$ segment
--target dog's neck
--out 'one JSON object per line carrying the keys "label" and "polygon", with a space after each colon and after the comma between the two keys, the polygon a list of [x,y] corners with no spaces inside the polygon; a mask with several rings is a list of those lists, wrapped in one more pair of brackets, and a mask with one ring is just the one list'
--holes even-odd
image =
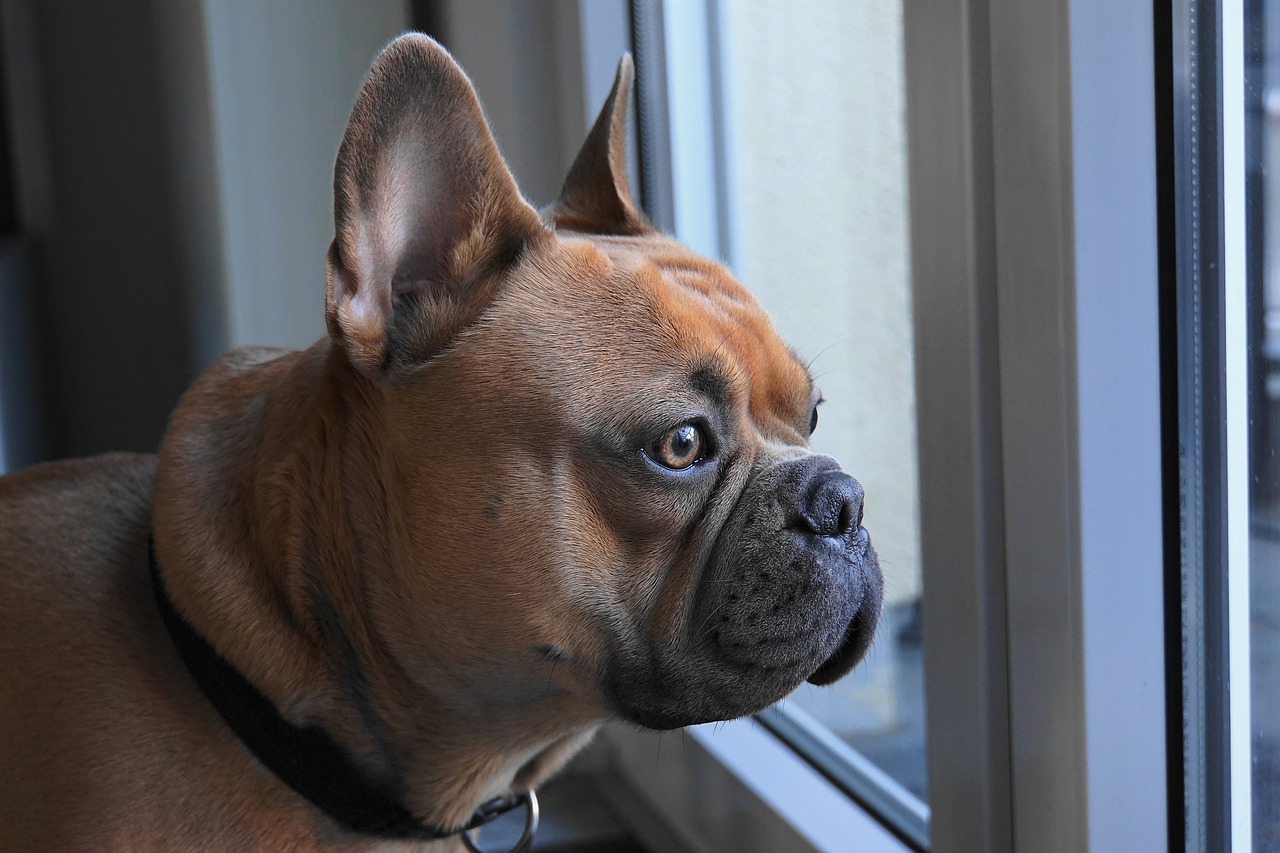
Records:
{"label": "dog's neck", "polygon": [[195,627],[296,725],[322,727],[368,773],[399,792],[405,806],[421,820],[441,826],[461,826],[480,803],[513,790],[533,787],[562,764],[590,735],[595,723],[572,698],[548,687],[547,696],[522,696],[519,706],[468,702],[465,714],[456,713],[460,697],[438,694],[428,678],[406,671],[386,642],[372,611],[394,595],[395,520],[399,501],[394,463],[383,447],[381,389],[352,370],[341,353],[323,341],[305,352],[239,351],[226,357],[189,391],[172,418],[159,458],[154,504],[155,546],[173,602]]}

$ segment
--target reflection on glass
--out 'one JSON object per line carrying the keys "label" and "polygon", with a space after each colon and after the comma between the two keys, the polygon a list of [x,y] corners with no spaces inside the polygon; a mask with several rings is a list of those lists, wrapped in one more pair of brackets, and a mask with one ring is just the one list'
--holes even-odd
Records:
{"label": "reflection on glass", "polygon": [[779,2],[722,3],[720,66],[729,184],[728,215],[732,264],[773,315],[781,332],[807,362],[826,398],[813,444],[836,458],[866,487],[866,525],[879,552],[886,580],[886,615],[867,660],[837,686],[821,690],[804,687],[789,701],[861,752],[918,797],[925,799],[924,718],[919,613],[921,590],[918,519],[913,351],[908,268],[901,0],[850,3],[846,0],[813,0],[798,14],[794,4]]}
{"label": "reflection on glass", "polygon": [[1255,850],[1280,850],[1280,452],[1280,304],[1280,1],[1255,0],[1246,4],[1250,51],[1247,73],[1254,84],[1246,88],[1249,111],[1249,222],[1250,279],[1249,286],[1251,434],[1250,439],[1251,500],[1250,517],[1251,690],[1253,774],[1253,829]]}

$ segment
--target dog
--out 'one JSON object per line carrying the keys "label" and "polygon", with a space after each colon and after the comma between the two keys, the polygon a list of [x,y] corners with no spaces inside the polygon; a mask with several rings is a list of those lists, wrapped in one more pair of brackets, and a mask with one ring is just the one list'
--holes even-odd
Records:
{"label": "dog", "polygon": [[327,258],[326,337],[306,351],[248,348],[225,355],[180,400],[157,455],[115,455],[45,464],[0,479],[0,758],[0,849],[463,850],[463,830],[527,797],[612,718],[662,730],[761,711],[805,681],[826,685],[848,672],[868,649],[881,611],[882,576],[862,520],[862,486],[809,444],[821,396],[750,293],[723,268],[655,230],[635,203],[625,172],[626,110],[633,74],[628,57],[554,204],[539,213],[523,199],[496,146],[471,83],[446,51],[426,36],[408,33],[384,48],[362,87],[338,154],[334,182],[335,236]]}

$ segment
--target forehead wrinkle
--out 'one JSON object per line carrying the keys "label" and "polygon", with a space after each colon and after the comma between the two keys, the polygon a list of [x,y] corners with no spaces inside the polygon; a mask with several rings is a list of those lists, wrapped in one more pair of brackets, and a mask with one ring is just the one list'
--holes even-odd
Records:
{"label": "forehead wrinkle", "polygon": [[[688,381],[700,369],[714,364],[732,394],[731,406],[743,405],[760,428],[777,420],[794,432],[796,423],[808,420],[812,382],[804,365],[779,337],[769,317],[746,288],[718,263],[687,254],[680,244],[654,246],[651,241],[588,239],[572,239],[560,241],[561,250],[530,271],[547,286],[533,288],[524,294],[525,319],[538,316],[548,334],[542,338],[544,354],[548,340],[570,360],[587,359],[572,369],[587,368],[601,380],[617,374],[619,363],[609,355],[619,346],[650,351],[660,359],[678,355],[677,363],[668,362],[671,386],[701,392]],[[593,304],[593,311],[584,316],[577,308],[585,300]],[[615,383],[606,382],[597,391],[604,396]],[[572,365],[553,359],[561,371]],[[560,297],[547,302],[547,290]]]}
{"label": "forehead wrinkle", "polygon": [[733,369],[720,371],[731,384],[742,384],[744,375],[750,383],[750,388],[743,388],[751,415],[757,422],[776,420],[785,422],[807,416],[813,384],[807,369],[792,350],[781,341],[771,321],[747,290],[716,264],[696,259],[655,259],[650,263],[660,271],[660,279],[668,293],[668,298],[661,300],[677,327],[698,329],[690,345],[706,347],[706,331],[717,343],[708,356],[720,362],[733,364]]}

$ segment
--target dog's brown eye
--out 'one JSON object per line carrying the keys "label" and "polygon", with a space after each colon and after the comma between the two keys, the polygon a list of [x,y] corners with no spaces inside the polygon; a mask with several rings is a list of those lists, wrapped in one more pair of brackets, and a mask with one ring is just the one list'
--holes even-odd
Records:
{"label": "dog's brown eye", "polygon": [[809,425],[809,435],[812,436],[817,427],[819,419],[819,407],[825,402],[825,398],[819,388],[815,387],[811,391],[811,409]]}
{"label": "dog's brown eye", "polygon": [[705,458],[707,454],[708,442],[702,429],[695,424],[685,423],[667,432],[648,448],[649,455],[656,463],[673,470],[684,470]]}

